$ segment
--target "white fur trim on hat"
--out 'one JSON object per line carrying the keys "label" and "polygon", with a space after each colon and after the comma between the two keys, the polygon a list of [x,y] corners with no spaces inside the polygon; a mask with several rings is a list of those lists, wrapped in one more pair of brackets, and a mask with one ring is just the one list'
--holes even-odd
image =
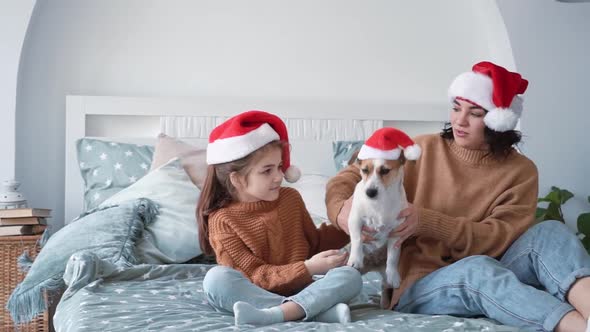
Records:
{"label": "white fur trim on hat", "polygon": [[234,161],[242,158],[255,151],[265,145],[280,138],[278,133],[267,123],[264,123],[258,128],[240,136],[235,136],[222,139],[218,139],[207,145],[207,164],[210,165],[219,164]]}
{"label": "white fur trim on hat", "polygon": [[382,150],[371,147],[365,144],[364,143],[358,154],[357,158],[361,160],[370,159],[378,159],[393,160],[397,160],[401,153],[401,149],[397,148],[390,150]]}
{"label": "white fur trim on hat", "polygon": [[419,145],[415,144],[414,144],[410,146],[409,146],[404,149],[404,157],[409,160],[416,160],[420,157],[421,153],[421,149]]}
{"label": "white fur trim on hat", "polygon": [[493,84],[492,79],[488,76],[479,73],[471,72],[465,72],[456,77],[449,87],[448,93],[451,103],[458,97],[466,99],[480,106],[489,111],[497,107],[492,100]]}
{"label": "white fur trim on hat", "polygon": [[295,166],[291,165],[284,173],[284,177],[287,182],[293,183],[299,180],[301,176],[301,172],[299,168]]}

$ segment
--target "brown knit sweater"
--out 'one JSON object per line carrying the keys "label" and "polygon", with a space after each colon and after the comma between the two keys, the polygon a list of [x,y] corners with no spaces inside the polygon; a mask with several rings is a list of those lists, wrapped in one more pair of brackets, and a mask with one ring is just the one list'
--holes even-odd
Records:
{"label": "brown knit sweater", "polygon": [[[417,280],[435,270],[472,255],[488,255],[496,258],[502,255],[515,239],[533,224],[538,192],[538,172],[532,161],[513,150],[506,159],[498,160],[481,150],[468,150],[460,147],[451,140],[442,139],[438,134],[416,137],[415,142],[422,146],[423,154],[417,162],[406,162],[404,183],[408,200],[417,208],[419,224],[415,236],[405,241],[402,247],[399,268],[402,279],[400,287],[394,291],[390,308],[396,305],[403,292]],[[334,225],[345,200],[351,196],[360,177],[358,169],[350,165],[330,180],[327,186],[326,200],[329,218]]]}
{"label": "brown knit sweater", "polygon": [[209,218],[209,240],[216,254],[218,263],[239,270],[255,284],[274,293],[286,296],[296,294],[312,282],[312,278],[304,264],[305,260],[322,251],[341,248],[349,242],[349,236],[332,225],[322,224],[318,230],[314,224],[299,193],[295,189],[282,187],[278,199],[272,202],[262,201],[251,203],[234,203],[213,213]]}

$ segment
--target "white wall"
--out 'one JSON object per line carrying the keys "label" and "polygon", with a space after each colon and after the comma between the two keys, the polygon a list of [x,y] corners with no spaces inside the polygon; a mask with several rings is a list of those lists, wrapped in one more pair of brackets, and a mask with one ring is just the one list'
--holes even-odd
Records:
{"label": "white wall", "polygon": [[575,220],[581,211],[590,212],[590,205],[586,199],[590,194],[590,109],[588,98],[590,91],[588,80],[590,76],[590,3],[563,3],[550,0],[498,0],[498,5],[503,16],[510,38],[516,63],[519,69],[530,81],[529,87],[525,95],[525,109],[522,116],[523,129],[526,134],[524,149],[525,153],[536,162],[540,172],[540,193],[544,196],[553,184],[567,189],[575,193],[575,198],[568,202],[564,213],[568,224],[575,229]]}
{"label": "white wall", "polygon": [[15,117],[17,86],[17,78],[22,47],[33,8],[35,4],[35,0],[3,0],[0,13],[0,150],[1,154],[0,161],[0,182],[15,178]]}
{"label": "white wall", "polygon": [[23,188],[34,205],[55,209],[55,221],[61,224],[64,183],[64,111],[66,94],[128,95],[135,96],[197,96],[201,95],[350,100],[446,102],[446,88],[453,77],[479,59],[491,59],[510,67],[514,65],[502,19],[494,1],[461,1],[321,0],[248,0],[151,1],[141,0],[54,0],[39,2],[35,11],[24,50],[17,110],[17,175],[23,180]]}

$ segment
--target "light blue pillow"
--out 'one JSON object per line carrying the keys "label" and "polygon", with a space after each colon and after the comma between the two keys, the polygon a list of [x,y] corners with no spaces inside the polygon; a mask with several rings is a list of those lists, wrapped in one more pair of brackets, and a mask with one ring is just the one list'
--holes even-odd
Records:
{"label": "light blue pillow", "polygon": [[63,274],[68,260],[72,254],[82,252],[91,251],[100,258],[107,260],[119,267],[129,266],[137,263],[135,252],[135,243],[142,235],[145,226],[153,221],[158,213],[157,206],[150,200],[142,198],[121,204],[93,210],[84,214],[52,235],[32,263],[25,255],[18,259],[22,269],[29,270],[25,278],[14,290],[10,297],[6,306],[16,323],[28,322],[47,309],[42,292],[54,292],[64,288]]}
{"label": "light blue pillow", "polygon": [[131,200],[143,197],[151,200],[159,206],[159,216],[147,227],[143,237],[137,243],[138,258],[142,263],[155,264],[183,263],[201,254],[196,216],[197,203],[200,191],[187,174],[178,158],[174,158],[167,163],[149,173],[140,180],[104,201],[100,206],[118,204]]}
{"label": "light blue pillow", "polygon": [[334,141],[333,144],[333,158],[335,165],[337,171],[339,171],[347,166],[350,159],[354,153],[361,148],[365,141]]}
{"label": "light blue pillow", "polygon": [[149,171],[154,151],[153,146],[140,145],[105,141],[87,138],[78,139],[76,146],[77,150],[77,156],[81,174],[85,184],[84,199],[85,211],[93,209],[106,199],[114,194],[127,187],[141,178]]}

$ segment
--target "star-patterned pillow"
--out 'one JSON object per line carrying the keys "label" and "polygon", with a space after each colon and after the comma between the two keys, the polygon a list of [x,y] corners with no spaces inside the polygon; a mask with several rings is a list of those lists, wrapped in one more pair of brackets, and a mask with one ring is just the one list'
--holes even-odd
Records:
{"label": "star-patterned pillow", "polygon": [[114,194],[127,187],[141,178],[149,171],[154,151],[152,146],[141,145],[104,141],[96,139],[86,138],[82,138],[77,141],[77,156],[81,174],[85,184],[84,198],[85,208],[85,212],[96,207],[102,202]]}
{"label": "star-patterned pillow", "polygon": [[339,171],[347,166],[350,159],[355,152],[361,148],[365,141],[334,141],[333,144],[333,157],[337,171]]}

